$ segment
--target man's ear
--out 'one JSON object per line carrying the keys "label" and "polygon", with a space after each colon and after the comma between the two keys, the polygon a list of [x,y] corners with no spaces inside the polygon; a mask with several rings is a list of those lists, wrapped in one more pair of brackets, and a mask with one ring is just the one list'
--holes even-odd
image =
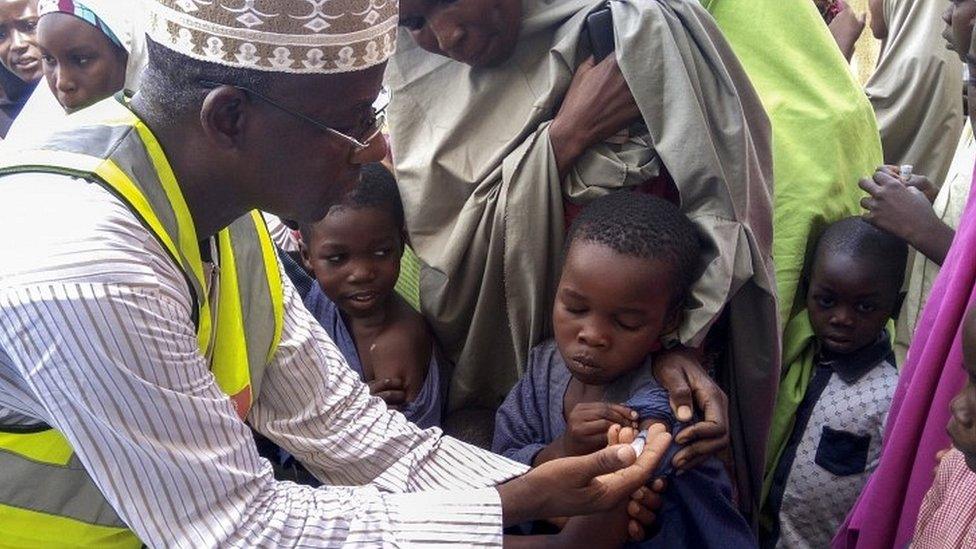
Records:
{"label": "man's ear", "polygon": [[245,92],[230,86],[221,86],[210,91],[203,101],[200,112],[200,123],[204,133],[208,139],[222,148],[233,149],[241,148],[244,140],[244,132],[248,119],[250,102]]}

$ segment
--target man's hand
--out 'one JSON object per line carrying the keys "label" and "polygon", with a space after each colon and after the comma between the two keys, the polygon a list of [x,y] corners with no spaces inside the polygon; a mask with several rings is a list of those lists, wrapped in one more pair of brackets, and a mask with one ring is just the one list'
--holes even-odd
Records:
{"label": "man's hand", "polygon": [[687,349],[676,349],[659,354],[653,364],[654,375],[658,381],[669,393],[672,408],[679,421],[686,422],[692,420],[695,403],[702,409],[704,419],[687,427],[676,436],[676,442],[684,446],[674,457],[673,465],[679,469],[688,471],[729,446],[728,401],[726,395],[708,375],[693,352]]}
{"label": "man's hand", "polygon": [[835,16],[828,26],[830,31],[843,55],[849,62],[854,52],[856,43],[865,28],[867,13],[857,14],[850,6],[845,5]]}
{"label": "man's hand", "polygon": [[592,57],[583,62],[577,69],[557,114],[550,127],[549,134],[560,178],[564,178],[578,158],[590,147],[620,132],[640,117],[640,111],[613,55],[609,55],[596,65]]}
{"label": "man's hand", "polygon": [[[628,526],[628,534],[632,542],[642,542],[647,536],[646,532],[649,526],[653,525],[656,520],[656,513],[663,503],[663,493],[666,488],[666,483],[664,479],[659,478],[653,480],[649,487],[641,487],[631,495],[631,500],[628,504],[627,511],[630,518]],[[607,434],[607,441],[610,446],[621,444],[631,444],[637,436],[637,429],[629,427],[622,427],[618,425],[612,425]]]}
{"label": "man's hand", "polygon": [[562,458],[546,462],[522,476],[498,486],[502,503],[505,526],[548,517],[575,516],[608,511],[623,503],[649,480],[672,439],[663,426],[655,425],[649,432],[646,446],[641,455],[636,457],[630,445],[617,445],[583,456]]}
{"label": "man's hand", "polygon": [[883,166],[877,170],[872,178],[864,178],[859,183],[860,188],[870,195],[861,200],[861,206],[868,211],[862,216],[871,224],[904,240],[934,262],[941,264],[945,257],[954,236],[954,231],[938,219],[925,193],[920,187],[925,185],[916,179],[916,185],[909,185]]}

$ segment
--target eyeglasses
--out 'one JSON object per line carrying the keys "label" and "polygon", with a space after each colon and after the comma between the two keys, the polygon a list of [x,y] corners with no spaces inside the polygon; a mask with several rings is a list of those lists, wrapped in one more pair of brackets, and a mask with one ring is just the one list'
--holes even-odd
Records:
{"label": "eyeglasses", "polygon": [[216,88],[222,86],[228,86],[249,94],[279,110],[313,125],[322,131],[339,138],[351,145],[356,153],[369,147],[370,143],[381,133],[385,123],[385,110],[388,104],[388,100],[378,109],[371,109],[370,117],[364,125],[366,137],[361,140],[330,127],[324,123],[308,116],[290,109],[267,96],[245,86],[203,80],[198,83],[209,88]]}

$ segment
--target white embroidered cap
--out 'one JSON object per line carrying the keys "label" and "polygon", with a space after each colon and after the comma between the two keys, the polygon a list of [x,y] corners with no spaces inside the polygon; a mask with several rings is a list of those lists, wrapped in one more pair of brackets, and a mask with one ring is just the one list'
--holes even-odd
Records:
{"label": "white embroidered cap", "polygon": [[189,57],[228,66],[284,73],[339,73],[356,71],[377,65],[387,60],[395,51],[398,16],[398,0],[145,0],[150,8],[149,37],[156,42]]}

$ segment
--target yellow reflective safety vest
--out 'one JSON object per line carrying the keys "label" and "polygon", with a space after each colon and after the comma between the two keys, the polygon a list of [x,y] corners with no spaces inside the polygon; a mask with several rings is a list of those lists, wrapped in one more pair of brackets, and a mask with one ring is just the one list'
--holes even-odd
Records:
{"label": "yellow reflective safety vest", "polygon": [[[147,126],[117,98],[111,98],[71,116],[66,126],[29,145],[5,143],[0,151],[0,175],[29,172],[54,172],[78,177],[100,184],[121,199],[161,244],[185,276],[195,302],[193,308],[201,355],[208,358],[218,386],[229,396],[243,421],[259,392],[262,373],[278,346],[283,320],[283,290],[276,253],[261,215],[256,211],[242,217],[216,235],[220,275],[216,294],[208,287],[195,228],[181,190],[160,145]],[[0,547],[138,547],[142,545],[101,494],[61,433],[49,427],[15,431],[0,424]]]}

